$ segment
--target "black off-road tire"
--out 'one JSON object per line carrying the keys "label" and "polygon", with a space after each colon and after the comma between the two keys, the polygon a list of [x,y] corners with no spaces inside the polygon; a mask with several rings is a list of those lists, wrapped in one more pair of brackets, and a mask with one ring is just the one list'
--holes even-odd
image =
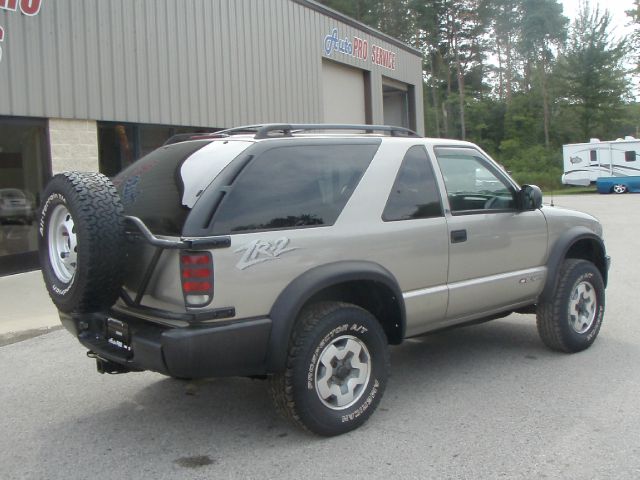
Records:
{"label": "black off-road tire", "polygon": [[[553,350],[569,353],[579,352],[589,347],[595,340],[601,328],[605,309],[605,288],[601,273],[595,265],[589,261],[578,259],[566,259],[559,270],[556,288],[552,297],[548,301],[539,303],[537,307],[537,326],[540,337],[547,347]],[[585,322],[584,331],[580,331],[572,326],[572,318],[576,318],[577,312],[571,307],[582,294],[578,294],[578,288],[582,284],[587,295],[595,298],[595,315],[590,323]],[[584,305],[589,308],[591,301]]]}
{"label": "black off-road tire", "polygon": [[[39,217],[39,257],[45,284],[52,300],[60,311],[81,313],[99,311],[109,307],[116,301],[123,283],[125,263],[124,220],[123,207],[116,189],[107,177],[99,173],[67,172],[53,177],[44,190],[42,206]],[[50,224],[56,217],[60,218],[60,212],[70,220],[76,247],[72,250],[77,254],[74,273],[64,272],[72,278],[61,278],[52,264],[52,255],[56,255],[56,248],[50,248],[50,234],[55,235],[57,226]],[[69,213],[70,217],[64,215],[65,211]]]}
{"label": "black off-road tire", "polygon": [[[275,405],[282,415],[302,427],[314,433],[325,436],[335,436],[352,430],[363,424],[375,410],[381,399],[385,389],[389,372],[389,355],[387,338],[378,320],[366,310],[351,304],[339,302],[320,302],[304,308],[299,317],[290,342],[285,372],[270,377],[270,392]],[[361,358],[369,358],[368,380],[360,386],[354,402],[338,408],[330,408],[321,399],[316,386],[319,359],[329,345],[339,346],[347,340],[365,348],[360,351]]]}

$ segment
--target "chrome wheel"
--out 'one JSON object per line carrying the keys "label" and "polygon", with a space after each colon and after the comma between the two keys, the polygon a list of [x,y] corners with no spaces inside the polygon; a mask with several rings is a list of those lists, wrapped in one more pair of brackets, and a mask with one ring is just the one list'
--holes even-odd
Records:
{"label": "chrome wheel", "polygon": [[613,189],[614,193],[619,194],[625,193],[627,191],[627,187],[625,185],[619,184],[617,184],[613,186]]}
{"label": "chrome wheel", "polygon": [[582,334],[588,331],[591,327],[596,317],[597,307],[597,299],[596,292],[592,285],[588,282],[583,281],[576,285],[570,297],[569,304],[569,322],[572,329],[578,334]]}
{"label": "chrome wheel", "polygon": [[369,381],[371,370],[371,357],[366,346],[359,338],[349,335],[345,335],[335,339],[323,349],[316,364],[315,371],[315,377],[316,393],[324,405],[334,410],[346,409],[358,401],[364,393]]}
{"label": "chrome wheel", "polygon": [[74,222],[72,217],[65,205],[57,205],[51,214],[48,232],[48,249],[51,266],[58,280],[64,283],[69,283],[73,280],[77,266],[77,237]]}

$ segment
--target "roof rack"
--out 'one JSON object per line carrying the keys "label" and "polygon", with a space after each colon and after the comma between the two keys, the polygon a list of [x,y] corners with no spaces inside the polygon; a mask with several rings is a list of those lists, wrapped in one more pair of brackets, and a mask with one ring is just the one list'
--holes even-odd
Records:
{"label": "roof rack", "polygon": [[263,139],[278,136],[273,134],[279,132],[279,136],[290,137],[295,133],[313,130],[328,130],[363,131],[367,133],[382,132],[387,132],[390,136],[413,137],[421,138],[417,133],[409,129],[402,127],[379,125],[353,124],[267,124],[263,125],[254,125],[237,127],[216,132],[216,134],[223,135],[235,135],[256,133],[254,139]]}

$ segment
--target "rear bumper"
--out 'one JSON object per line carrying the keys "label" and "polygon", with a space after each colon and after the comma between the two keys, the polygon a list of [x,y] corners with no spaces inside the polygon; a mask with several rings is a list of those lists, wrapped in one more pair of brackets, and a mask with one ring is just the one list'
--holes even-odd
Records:
{"label": "rear bumper", "polygon": [[[150,370],[175,377],[190,378],[199,378],[219,376],[262,375],[266,373],[266,356],[269,337],[271,330],[271,320],[267,318],[250,319],[217,325],[181,327],[177,328],[167,327],[118,313],[67,314],[60,312],[61,323],[87,348],[101,359],[116,363],[134,371]],[[107,318],[113,318],[127,323],[130,334],[130,351],[113,345],[107,339]]]}

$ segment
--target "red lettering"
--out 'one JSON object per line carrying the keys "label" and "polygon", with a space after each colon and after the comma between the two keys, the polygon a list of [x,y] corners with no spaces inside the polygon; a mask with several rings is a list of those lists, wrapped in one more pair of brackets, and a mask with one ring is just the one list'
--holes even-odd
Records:
{"label": "red lettering", "polygon": [[1,43],[4,39],[4,30],[1,26],[0,28],[0,41]]}
{"label": "red lettering", "polygon": [[368,43],[365,39],[363,42],[363,46],[362,59],[365,60],[368,58]]}
{"label": "red lettering", "polygon": [[0,9],[13,10],[13,11],[17,10],[17,0],[0,0]]}
{"label": "red lettering", "polygon": [[[33,16],[38,14],[41,8],[42,0],[20,0],[20,8],[23,14],[29,16]],[[14,5],[16,1],[14,0]]]}

